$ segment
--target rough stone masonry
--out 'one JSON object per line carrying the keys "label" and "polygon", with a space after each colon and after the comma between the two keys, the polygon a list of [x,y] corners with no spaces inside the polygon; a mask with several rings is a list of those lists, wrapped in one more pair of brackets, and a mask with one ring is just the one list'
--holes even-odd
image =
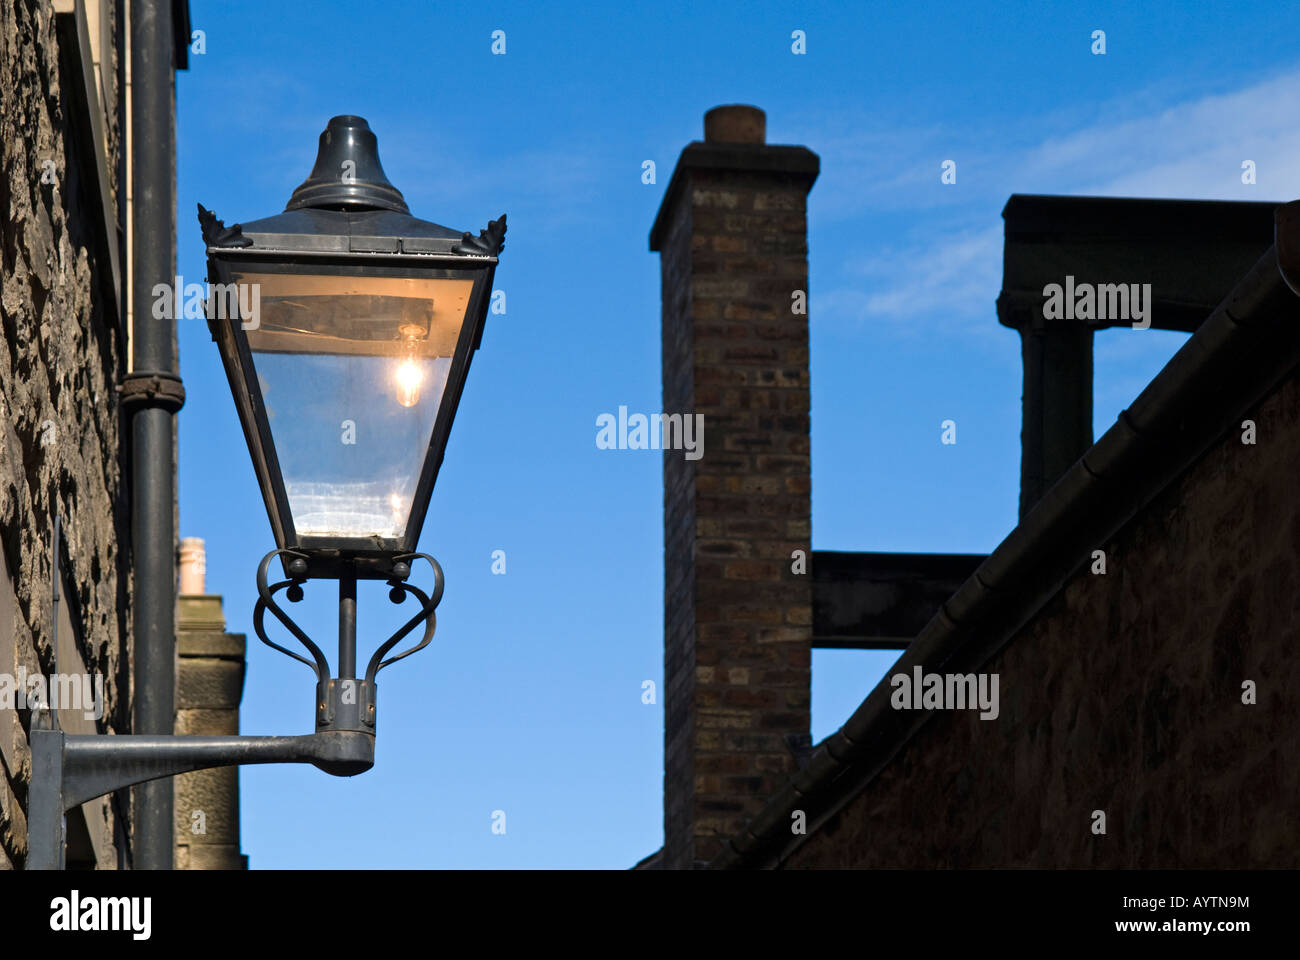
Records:
{"label": "rough stone masonry", "polygon": [[[63,519],[70,568],[67,573],[86,670],[106,677],[106,730],[123,730],[129,723],[127,656],[129,572],[119,544],[128,542],[120,504],[123,494],[119,409],[114,387],[122,362],[121,333],[113,306],[96,293],[103,284],[92,255],[96,213],[85,202],[73,144],[53,10],[42,0],[17,0],[0,5],[0,408],[0,549],[8,576],[0,579],[0,594],[9,594],[12,623],[0,623],[0,671],[54,672],[51,621],[51,519],[56,510]],[[0,869],[21,866],[26,853],[26,823],[22,809],[31,772],[24,711],[0,715]],[[106,126],[107,166],[116,171],[121,153],[121,129],[111,109]],[[113,809],[105,804],[106,836],[114,836]],[[105,103],[118,103],[118,90],[103,90]],[[116,178],[109,178],[115,211],[119,203]],[[113,48],[114,65],[103,73],[111,82],[120,51]],[[109,16],[119,16],[118,4],[109,4]]]}

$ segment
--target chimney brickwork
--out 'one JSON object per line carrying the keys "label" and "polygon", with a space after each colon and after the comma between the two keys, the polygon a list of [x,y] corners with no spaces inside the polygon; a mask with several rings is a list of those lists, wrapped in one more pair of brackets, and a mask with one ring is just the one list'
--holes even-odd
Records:
{"label": "chimney brickwork", "polygon": [[[754,107],[726,106],[705,115],[706,140],[684,148],[651,233],[651,250],[661,253],[664,414],[703,414],[703,457],[688,461],[680,450],[665,450],[665,842],[662,866],[687,869],[713,858],[793,771],[810,731],[811,577],[810,416],[806,197],[819,171],[819,158],[804,147],[765,145],[765,116]],[[796,551],[803,551],[802,572],[796,572]]]}

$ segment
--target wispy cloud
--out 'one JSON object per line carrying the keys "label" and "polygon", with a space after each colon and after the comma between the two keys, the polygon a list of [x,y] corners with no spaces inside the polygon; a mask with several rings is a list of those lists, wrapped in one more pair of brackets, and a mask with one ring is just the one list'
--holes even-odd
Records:
{"label": "wispy cloud", "polygon": [[951,319],[966,319],[972,332],[992,315],[1001,280],[1002,230],[1000,222],[989,227],[952,233],[937,243],[918,243],[859,256],[848,264],[845,272],[857,280],[852,286],[833,289],[819,296],[814,289],[812,306],[817,317],[833,323],[871,320],[888,324],[896,333],[917,335],[934,329],[932,324],[917,326],[916,318],[944,313]]}
{"label": "wispy cloud", "polygon": [[[981,336],[992,323],[995,300],[1001,285],[1002,223],[995,213],[1011,192],[1233,200],[1284,200],[1300,196],[1300,127],[1288,106],[1300,100],[1300,71],[1293,71],[1226,93],[1213,94],[1110,121],[1098,121],[1065,135],[1047,138],[1027,148],[984,153],[962,160],[960,186],[927,193],[962,201],[942,213],[924,210],[908,224],[901,241],[882,250],[869,231],[862,231],[837,279],[839,284],[812,300],[818,317],[834,325],[851,327],[866,323],[903,335],[918,329],[915,319],[927,318],[920,330]],[[835,162],[851,165],[874,145],[907,142],[916,131],[859,137],[831,136],[822,156],[845,150]],[[889,193],[920,175],[937,184],[938,164],[926,164],[919,175],[916,163],[901,163],[899,173],[855,195]],[[922,132],[921,148],[913,143],[905,157],[932,153],[933,132]],[[1255,162],[1257,184],[1241,184],[1242,161]],[[990,142],[1009,141],[997,131],[989,131]],[[864,204],[853,205],[860,217]]]}
{"label": "wispy cloud", "polygon": [[[1096,122],[1070,135],[1046,141],[1028,153],[1021,172],[1030,187],[1068,184],[1073,192],[1101,195],[1214,199],[1280,200],[1300,196],[1300,170],[1293,161],[1300,146],[1300,128],[1290,107],[1300,96],[1300,71],[1292,71],[1228,93],[1211,95],[1119,122]],[[1252,159],[1257,165],[1257,185],[1241,184],[1241,162]]]}

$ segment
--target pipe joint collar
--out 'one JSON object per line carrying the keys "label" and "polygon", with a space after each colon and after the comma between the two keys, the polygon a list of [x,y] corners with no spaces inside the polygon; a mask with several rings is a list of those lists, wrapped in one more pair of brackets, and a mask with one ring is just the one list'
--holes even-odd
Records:
{"label": "pipe joint collar", "polygon": [[185,391],[180,377],[174,373],[158,371],[137,371],[125,376],[117,389],[123,406],[130,412],[143,408],[159,408],[175,413],[183,407],[185,400]]}

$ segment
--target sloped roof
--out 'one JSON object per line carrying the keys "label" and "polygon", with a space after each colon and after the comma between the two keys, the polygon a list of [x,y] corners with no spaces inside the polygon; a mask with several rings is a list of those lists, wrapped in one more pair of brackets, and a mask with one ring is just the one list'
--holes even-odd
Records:
{"label": "sloped roof", "polygon": [[[1277,243],[1263,255],[1117,421],[1043,497],[920,632],[897,663],[894,671],[973,672],[990,661],[1089,558],[1096,545],[1109,539],[1238,422],[1239,416],[1268,394],[1300,363],[1300,304],[1282,276],[1294,276],[1291,251],[1300,247],[1292,238],[1300,213],[1300,202],[1279,207]],[[932,715],[930,711],[895,711],[890,704],[890,687],[882,680],[844,725],[815,748],[806,767],[788,781],[739,835],[728,840],[710,868],[777,866],[876,776]],[[806,813],[807,835],[791,835],[791,814],[797,809]]]}

